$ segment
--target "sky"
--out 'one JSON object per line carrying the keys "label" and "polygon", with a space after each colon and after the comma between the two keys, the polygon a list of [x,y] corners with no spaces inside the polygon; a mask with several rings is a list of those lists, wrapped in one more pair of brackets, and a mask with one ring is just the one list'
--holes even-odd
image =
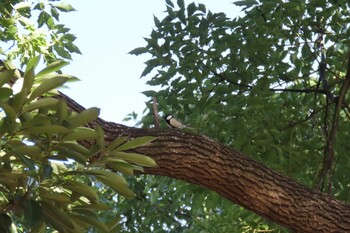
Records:
{"label": "sky", "polygon": [[[78,77],[81,81],[69,84],[70,89],[61,90],[85,107],[99,107],[101,111],[100,117],[106,120],[133,126],[134,122],[121,122],[126,115],[134,111],[141,115],[145,107],[146,98],[141,92],[152,88],[145,85],[146,79],[140,79],[140,75],[145,67],[144,62],[151,57],[145,55],[137,56],[128,54],[132,49],[147,45],[143,38],[149,36],[154,25],[153,14],[161,20],[165,15],[165,0],[154,0],[146,1],[142,0],[126,1],[105,0],[99,1],[82,1],[66,0],[65,2],[71,4],[77,11],[60,14],[60,22],[65,24],[78,39],[74,42],[80,49],[83,55],[73,55],[73,60],[70,65],[64,68],[62,72]],[[198,0],[197,3],[204,3],[209,11],[216,12],[225,12],[228,16],[233,17],[239,13],[238,9],[232,4],[232,0]],[[185,5],[193,2],[185,0]]]}

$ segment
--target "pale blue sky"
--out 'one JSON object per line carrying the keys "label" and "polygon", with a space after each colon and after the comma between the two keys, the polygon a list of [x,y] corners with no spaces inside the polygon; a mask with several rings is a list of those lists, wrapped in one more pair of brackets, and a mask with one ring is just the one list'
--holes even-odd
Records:
{"label": "pale blue sky", "polygon": [[[85,107],[95,106],[101,108],[101,117],[107,120],[122,123],[122,119],[129,113],[133,111],[141,114],[145,107],[146,98],[139,92],[149,89],[145,84],[145,79],[139,79],[140,75],[144,68],[144,62],[149,58],[145,56],[135,56],[127,54],[131,50],[145,45],[144,37],[149,37],[153,24],[153,14],[160,19],[164,16],[165,0],[154,0],[146,1],[142,0],[126,1],[105,0],[99,1],[77,1],[69,0],[64,2],[68,2],[78,11],[60,15],[60,21],[70,28],[72,33],[78,37],[75,43],[84,54],[73,56],[73,62],[62,71],[68,74],[77,76],[81,81],[69,85],[71,89],[63,91]],[[211,12],[225,12],[232,17],[238,13],[237,8],[228,0],[200,0],[195,2],[204,3]],[[186,5],[193,2],[184,0]]]}

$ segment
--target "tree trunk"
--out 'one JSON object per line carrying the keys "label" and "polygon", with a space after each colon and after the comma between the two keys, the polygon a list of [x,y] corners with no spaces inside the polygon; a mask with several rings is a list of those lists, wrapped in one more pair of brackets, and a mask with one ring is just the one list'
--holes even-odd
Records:
{"label": "tree trunk", "polygon": [[[312,190],[296,182],[273,171],[261,164],[239,153],[204,136],[198,135],[177,130],[158,130],[133,128],[99,119],[89,126],[92,127],[97,123],[102,126],[106,133],[106,140],[111,141],[117,137],[127,135],[132,138],[143,136],[156,136],[158,139],[147,145],[133,150],[151,157],[157,162],[158,167],[152,168],[145,168],[144,173],[149,174],[167,176],[203,186],[240,205],[297,232],[350,232],[350,205],[346,203],[336,200],[327,194]],[[84,109],[70,98],[62,94],[61,98],[66,99],[69,106],[74,110],[79,112]]]}

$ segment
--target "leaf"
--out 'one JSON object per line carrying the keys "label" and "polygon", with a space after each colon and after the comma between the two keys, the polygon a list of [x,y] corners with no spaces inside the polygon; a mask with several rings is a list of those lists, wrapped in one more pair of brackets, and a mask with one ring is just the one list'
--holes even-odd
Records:
{"label": "leaf", "polygon": [[117,151],[112,151],[110,154],[115,158],[122,159],[129,162],[137,164],[143,166],[149,167],[153,167],[157,166],[156,162],[151,158],[147,156],[141,154],[135,153],[128,153]]}
{"label": "leaf", "polygon": [[26,67],[25,73],[32,69],[33,69],[34,71],[37,66],[40,60],[41,55],[40,57],[40,55],[33,57],[30,59],[29,60]]}
{"label": "leaf", "polygon": [[6,116],[11,123],[15,123],[17,117],[16,114],[15,110],[9,105],[4,103],[0,103],[0,109],[1,107],[3,111],[4,109],[4,111],[6,115]]}
{"label": "leaf", "polygon": [[89,128],[81,127],[79,127],[71,133],[65,136],[62,140],[63,141],[70,141],[83,140],[96,139],[97,137],[97,133],[93,130]]}
{"label": "leaf", "polygon": [[146,136],[142,137],[136,138],[124,144],[113,150],[115,152],[122,151],[145,145],[155,140],[157,138],[155,137],[149,136]]}
{"label": "leaf", "polygon": [[89,186],[85,184],[73,180],[69,180],[63,183],[62,182],[62,187],[63,187],[70,190],[80,194],[88,198],[90,201],[95,203],[98,202],[98,196],[95,190]]}
{"label": "leaf", "polygon": [[34,73],[34,69],[33,67],[29,69],[29,70],[25,72],[23,81],[23,85],[21,91],[26,92],[26,96],[30,91],[33,85],[35,77]]}
{"label": "leaf", "polygon": [[56,76],[49,79],[44,80],[31,94],[29,98],[29,100],[33,100],[33,99],[38,97],[58,87],[63,85],[68,79],[68,77],[62,76]]}
{"label": "leaf", "polygon": [[171,0],[166,0],[166,4],[167,4],[173,8],[174,8],[174,5]]}
{"label": "leaf", "polygon": [[129,189],[126,181],[125,178],[114,173],[101,170],[90,170],[85,172],[88,174],[95,175],[97,179],[104,183],[106,185],[111,188],[116,192],[128,198],[133,198],[135,195],[132,190]]}
{"label": "leaf", "polygon": [[57,113],[56,111],[58,118],[58,123],[60,124],[65,120],[67,119],[68,113],[68,108],[67,104],[65,100],[59,100],[58,104],[57,105]]}
{"label": "leaf", "polygon": [[97,143],[98,147],[102,149],[105,148],[105,133],[101,126],[99,125],[98,124],[95,128],[96,131],[98,136],[96,142],[97,140]]}
{"label": "leaf", "polygon": [[237,6],[246,6],[244,7],[248,8],[254,5],[258,4],[259,3],[255,0],[243,0],[241,1],[234,1],[233,4]]}
{"label": "leaf", "polygon": [[53,98],[49,97],[45,97],[45,98],[40,99],[36,101],[32,102],[23,108],[22,112],[29,112],[33,110],[42,108],[49,107],[56,105],[59,101],[58,99]]}
{"label": "leaf", "polygon": [[89,226],[93,226],[98,229],[98,232],[109,232],[109,230],[105,224],[96,216],[95,217],[86,215],[78,214],[71,213],[70,216],[72,218],[78,223],[82,223],[78,225],[83,225],[84,223],[88,225]]}
{"label": "leaf", "polygon": [[95,107],[93,107],[88,109],[87,109],[68,119],[67,121],[68,127],[72,129],[78,127],[78,126],[82,126],[93,121],[94,120],[96,120],[100,113],[100,109]]}
{"label": "leaf", "polygon": [[1,72],[0,75],[0,87],[3,86],[3,85],[8,83],[12,77],[14,77],[15,70],[5,70]]}
{"label": "leaf", "polygon": [[12,89],[8,88],[0,87],[0,102],[4,102],[8,100],[12,94],[13,93]]}
{"label": "leaf", "polygon": [[106,158],[106,163],[107,167],[114,171],[118,171],[126,175],[132,175],[134,174],[133,170],[133,166],[124,161],[121,160],[117,162],[109,162],[108,158],[107,160]]}
{"label": "leaf", "polygon": [[25,90],[22,91],[14,95],[9,101],[10,106],[17,112],[22,108],[27,98],[27,91]]}
{"label": "leaf", "polygon": [[21,132],[24,134],[38,133],[53,134],[66,134],[71,131],[70,130],[62,126],[58,125],[49,125],[45,126],[40,126],[29,128],[26,129]]}
{"label": "leaf", "polygon": [[59,70],[65,66],[69,64],[69,62],[62,60],[58,60],[51,63],[45,68],[39,72],[36,76],[37,78],[55,72]]}
{"label": "leaf", "polygon": [[[73,229],[75,228],[73,224],[68,215],[64,213],[61,209],[49,203],[50,202],[41,202],[42,207],[43,211],[43,216],[45,220],[57,230],[60,232],[72,232],[75,230],[79,230],[77,229]],[[81,231],[76,231],[79,232]]]}
{"label": "leaf", "polygon": [[27,200],[22,202],[22,207],[24,210],[24,220],[26,224],[29,228],[33,228],[34,227],[42,221],[43,216],[43,212],[41,206],[37,201],[33,200]]}
{"label": "leaf", "polygon": [[59,3],[54,4],[55,7],[61,11],[64,12],[76,11],[71,5],[66,3],[61,2]]}
{"label": "leaf", "polygon": [[35,165],[34,161],[28,158],[22,154],[23,153],[18,152],[16,148],[10,145],[8,146],[10,147],[12,152],[14,152],[14,153],[24,164],[25,165],[32,171],[36,170],[35,169]]}
{"label": "leaf", "polygon": [[119,137],[115,139],[115,140],[108,144],[108,147],[107,145],[106,150],[107,152],[112,150],[114,149],[123,143],[127,141],[128,137],[124,136],[120,137]]}
{"label": "leaf", "polygon": [[32,4],[33,3],[27,2],[21,2],[19,3],[15,5],[14,4],[14,9],[18,10],[26,8],[30,8]]}
{"label": "leaf", "polygon": [[137,48],[136,48],[130,51],[129,54],[136,55],[140,55],[148,52],[149,50],[145,47],[139,47]]}

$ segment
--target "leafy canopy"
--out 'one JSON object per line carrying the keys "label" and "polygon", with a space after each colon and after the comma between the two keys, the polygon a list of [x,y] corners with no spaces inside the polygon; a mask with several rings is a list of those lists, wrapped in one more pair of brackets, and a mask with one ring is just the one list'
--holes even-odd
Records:
{"label": "leafy canopy", "polygon": [[[229,145],[280,172],[308,186],[318,188],[330,192],[339,199],[348,200],[347,170],[350,162],[348,157],[350,124],[349,93],[341,91],[346,79],[350,33],[350,7],[348,1],[330,1],[322,0],[300,1],[267,1],[245,0],[232,2],[242,8],[243,16],[230,19],[223,13],[214,13],[207,10],[203,4],[189,3],[187,6],[183,0],[172,1],[167,0],[166,15],[162,20],[154,16],[154,27],[149,37],[145,38],[146,46],[134,49],[130,53],[135,55],[148,54],[153,57],[145,62],[146,66],[141,76],[147,78],[147,84],[159,91],[149,90],[143,93],[151,99],[147,104],[148,114],[142,119],[145,127],[151,126],[153,121],[152,105],[153,97],[157,97],[159,110],[165,114],[172,113],[187,124],[197,129],[198,133],[207,135]],[[227,205],[221,206],[209,213],[219,217],[216,231],[227,232],[229,228],[224,216],[241,215],[242,211]],[[259,218],[242,216],[242,225],[237,227],[242,231],[248,229],[266,229],[266,225]],[[208,220],[204,216],[196,215],[195,211],[190,211],[198,221],[188,220],[188,226],[204,230],[210,229],[204,223]],[[205,198],[199,200],[204,204],[198,209],[205,209],[205,202],[215,196],[207,194]],[[186,199],[195,189],[189,189]],[[176,197],[183,203],[182,194]],[[187,204],[192,206],[195,201]],[[254,218],[254,225],[250,220]]]}

